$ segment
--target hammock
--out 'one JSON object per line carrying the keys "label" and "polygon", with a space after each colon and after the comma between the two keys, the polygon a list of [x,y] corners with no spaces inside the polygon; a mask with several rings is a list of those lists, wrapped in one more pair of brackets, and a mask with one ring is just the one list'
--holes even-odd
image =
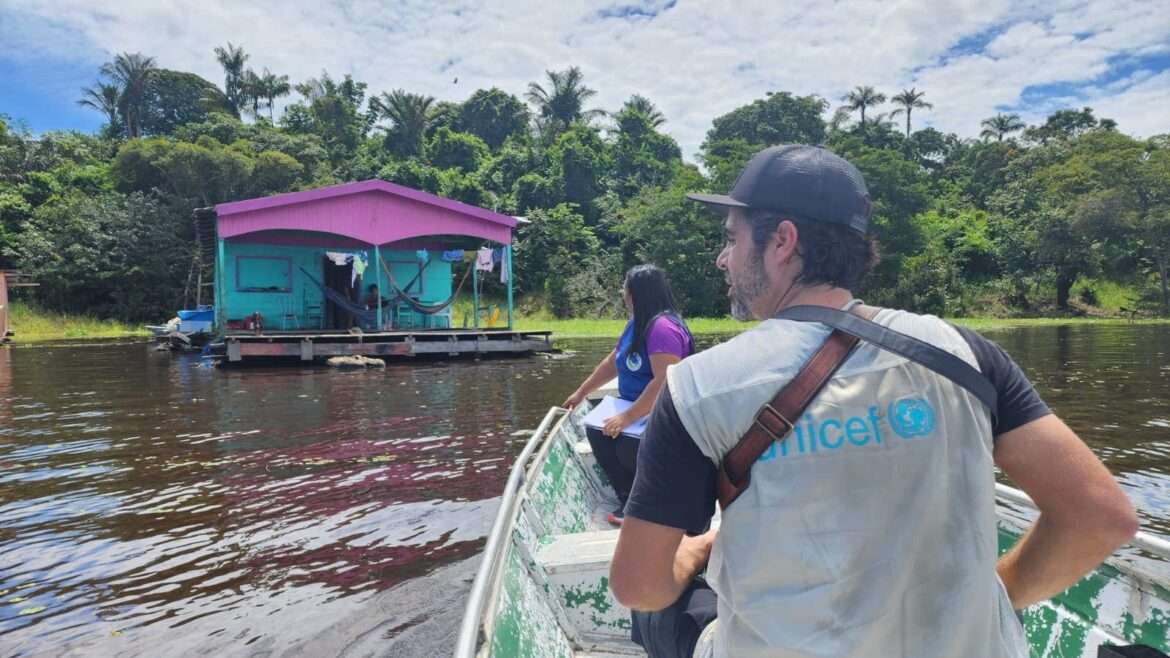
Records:
{"label": "hammock", "polygon": [[370,310],[361,305],[355,303],[346,296],[335,290],[326,286],[319,281],[315,277],[302,267],[298,266],[302,273],[320,289],[325,296],[342,310],[355,317],[359,322],[368,326],[376,324],[376,310]]}
{"label": "hammock", "polygon": [[[423,304],[413,299],[397,285],[385,260],[380,258],[382,267],[386,274],[390,286],[395,294],[395,298],[403,301],[416,311],[428,315],[433,315],[441,312],[451,305],[456,299],[467,278],[475,264],[470,263],[454,292],[446,301],[438,304],[429,305]],[[408,289],[418,278],[418,275],[407,285]]]}

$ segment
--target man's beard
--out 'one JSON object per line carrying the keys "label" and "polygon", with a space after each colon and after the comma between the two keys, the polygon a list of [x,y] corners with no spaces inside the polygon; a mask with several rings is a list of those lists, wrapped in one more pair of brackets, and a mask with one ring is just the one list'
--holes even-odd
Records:
{"label": "man's beard", "polygon": [[755,318],[750,306],[768,289],[768,283],[763,264],[762,254],[753,254],[740,276],[729,275],[731,311],[732,317],[740,321],[747,321]]}

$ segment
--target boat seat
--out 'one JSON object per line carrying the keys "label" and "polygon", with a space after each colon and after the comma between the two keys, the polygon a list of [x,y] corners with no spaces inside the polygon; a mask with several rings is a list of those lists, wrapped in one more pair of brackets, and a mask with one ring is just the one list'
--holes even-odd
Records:
{"label": "boat seat", "polygon": [[571,636],[575,636],[585,649],[619,646],[627,644],[631,627],[629,610],[617,602],[609,588],[609,566],[617,541],[619,530],[613,529],[557,535],[550,542],[540,547],[534,557],[544,575],[550,592],[559,604],[567,622],[572,628]]}

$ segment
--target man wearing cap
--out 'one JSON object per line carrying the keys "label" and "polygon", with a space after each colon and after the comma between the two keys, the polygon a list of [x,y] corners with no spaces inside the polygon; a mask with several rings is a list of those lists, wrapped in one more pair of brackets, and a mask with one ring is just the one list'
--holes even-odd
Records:
{"label": "man wearing cap", "polygon": [[[1064,591],[1136,532],[1135,512],[1111,474],[1073,432],[1049,410],[1014,361],[991,341],[930,316],[864,306],[853,294],[877,257],[867,232],[871,201],[860,171],[822,147],[787,145],[764,149],[747,164],[729,195],[688,195],[725,215],[726,244],[715,264],[725,272],[734,317],[764,320],[758,326],[670,368],[640,449],[637,474],[611,568],[611,587],[619,601],[636,611],[633,632],[652,657],[702,655],[745,657],[878,656],[1025,657],[1029,649],[1015,611]],[[750,485],[723,512],[718,530],[705,532],[713,516],[718,465],[752,425],[757,413],[798,373],[831,333],[827,325],[773,317],[801,305],[846,310],[953,354],[992,384],[980,398],[936,370],[862,340],[787,433],[750,465]],[[1008,554],[998,560],[994,481],[996,465],[1036,501],[1041,512],[1035,524]],[[703,568],[717,599],[717,621],[705,626],[713,597],[695,577]]]}

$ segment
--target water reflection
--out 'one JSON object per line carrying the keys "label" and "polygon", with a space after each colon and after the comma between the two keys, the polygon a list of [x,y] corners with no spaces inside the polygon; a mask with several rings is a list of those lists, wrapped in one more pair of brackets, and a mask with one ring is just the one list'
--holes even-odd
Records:
{"label": "water reflection", "polygon": [[[512,459],[549,406],[560,402],[613,344],[607,340],[572,342],[569,358],[406,363],[371,372],[340,372],[311,368],[220,370],[203,367],[199,360],[155,353],[142,344],[0,350],[0,643],[9,654],[60,653],[71,647],[82,654],[177,655],[198,651],[286,651],[357,611],[373,594],[480,551]],[[1170,532],[1170,356],[1170,332],[1157,326],[1020,329],[996,335],[1038,384],[1046,400],[1087,440],[1119,476],[1149,526]]]}

